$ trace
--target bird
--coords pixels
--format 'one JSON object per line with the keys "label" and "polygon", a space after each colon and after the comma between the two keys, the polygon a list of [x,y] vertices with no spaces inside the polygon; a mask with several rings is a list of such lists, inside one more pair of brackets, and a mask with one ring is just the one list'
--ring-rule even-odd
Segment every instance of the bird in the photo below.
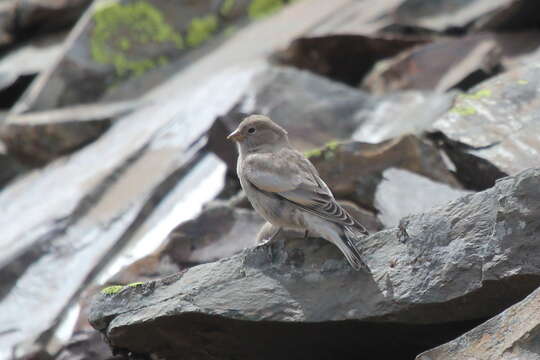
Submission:
{"label": "bird", "polygon": [[355,244],[356,241],[368,235],[368,231],[337,202],[328,186],[321,178],[313,164],[290,144],[287,131],[265,115],[254,114],[244,118],[238,126],[227,138],[237,143],[238,150],[237,173],[241,186],[254,209],[266,220],[278,229],[272,239],[283,229],[297,230],[319,236],[337,246],[354,270],[369,270]]}

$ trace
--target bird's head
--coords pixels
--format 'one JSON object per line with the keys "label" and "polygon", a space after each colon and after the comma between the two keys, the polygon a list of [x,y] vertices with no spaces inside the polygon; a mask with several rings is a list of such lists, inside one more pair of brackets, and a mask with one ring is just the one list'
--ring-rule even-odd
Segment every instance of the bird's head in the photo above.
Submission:
{"label": "bird's head", "polygon": [[236,130],[231,133],[227,138],[236,142],[240,145],[240,148],[248,151],[267,150],[271,150],[273,146],[279,146],[284,144],[288,144],[287,132],[268,117],[261,115],[252,115],[245,118],[239,125]]}

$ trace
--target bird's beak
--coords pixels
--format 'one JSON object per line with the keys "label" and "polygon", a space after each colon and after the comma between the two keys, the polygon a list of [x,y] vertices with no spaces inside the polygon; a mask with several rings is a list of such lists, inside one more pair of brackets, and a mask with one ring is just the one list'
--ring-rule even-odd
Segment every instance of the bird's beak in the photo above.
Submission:
{"label": "bird's beak", "polygon": [[228,140],[232,140],[238,142],[244,139],[244,135],[242,134],[241,133],[239,129],[237,129],[230,134],[227,137]]}

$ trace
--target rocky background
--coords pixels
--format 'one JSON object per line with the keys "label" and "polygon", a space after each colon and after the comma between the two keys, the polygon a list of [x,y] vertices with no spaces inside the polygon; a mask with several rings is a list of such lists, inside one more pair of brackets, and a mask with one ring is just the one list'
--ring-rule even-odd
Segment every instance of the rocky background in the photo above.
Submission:
{"label": "rocky background", "polygon": [[[524,0],[94,0],[0,0],[0,360],[9,359],[259,359],[540,359],[540,173],[540,2]],[[284,231],[273,244],[260,244],[273,229],[254,212],[241,192],[235,173],[236,148],[224,138],[249,113],[266,113],[288,129],[293,144],[307,154],[338,198],[373,234],[357,244],[373,273],[354,272],[336,248],[322,240]]]}

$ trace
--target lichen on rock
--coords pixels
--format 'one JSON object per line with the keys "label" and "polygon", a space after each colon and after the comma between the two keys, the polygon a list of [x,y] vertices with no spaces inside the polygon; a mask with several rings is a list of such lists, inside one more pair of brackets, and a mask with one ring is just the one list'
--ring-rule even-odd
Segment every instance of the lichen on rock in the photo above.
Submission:
{"label": "lichen on rock", "polygon": [[339,147],[342,143],[336,140],[332,140],[325,144],[322,148],[318,148],[305,152],[304,155],[308,158],[322,157],[327,160],[331,159],[335,156],[335,152]]}
{"label": "lichen on rock", "polygon": [[265,17],[274,13],[283,7],[285,4],[283,0],[253,0],[249,6],[248,11],[249,17],[253,19],[257,19]]}
{"label": "lichen on rock", "polygon": [[207,40],[217,30],[218,26],[218,20],[216,16],[212,14],[197,18],[192,19],[187,31],[187,36],[186,40],[188,45],[192,47],[198,46]]}
{"label": "lichen on rock", "polygon": [[113,295],[120,292],[124,287],[125,286],[119,285],[111,285],[113,286],[109,286],[101,290],[101,294],[106,295]]}
{"label": "lichen on rock", "polygon": [[95,23],[90,40],[92,60],[102,64],[110,64],[114,66],[118,76],[133,75],[138,76],[153,68],[166,62],[166,57],[161,54],[152,57],[148,55],[149,49],[157,44],[167,44],[178,49],[182,49],[184,45],[182,36],[171,26],[165,20],[161,11],[146,1],[141,0],[136,2],[125,4],[114,2],[108,2],[96,7],[93,17]]}
{"label": "lichen on rock", "polygon": [[477,112],[475,108],[471,106],[457,105],[458,106],[454,106],[450,111],[453,113],[455,113],[462,116],[468,116],[476,114]]}

